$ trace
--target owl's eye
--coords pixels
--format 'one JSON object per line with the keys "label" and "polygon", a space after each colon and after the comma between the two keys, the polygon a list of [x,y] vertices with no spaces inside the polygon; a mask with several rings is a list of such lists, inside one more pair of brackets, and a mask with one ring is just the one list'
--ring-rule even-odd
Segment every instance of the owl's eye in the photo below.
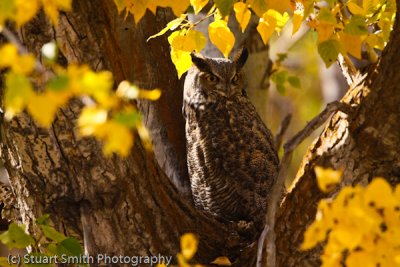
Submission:
{"label": "owl's eye", "polygon": [[237,74],[232,78],[231,82],[232,80],[232,83],[237,83],[239,79],[239,75]]}
{"label": "owl's eye", "polygon": [[205,76],[207,81],[212,82],[216,82],[218,79],[215,75],[211,74],[206,74],[206,76]]}

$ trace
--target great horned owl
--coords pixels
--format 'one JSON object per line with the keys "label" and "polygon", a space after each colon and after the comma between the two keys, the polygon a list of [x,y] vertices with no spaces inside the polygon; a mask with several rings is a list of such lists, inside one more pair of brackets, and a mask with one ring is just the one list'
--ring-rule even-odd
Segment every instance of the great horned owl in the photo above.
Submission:
{"label": "great horned owl", "polygon": [[246,95],[246,82],[242,68],[248,57],[247,49],[242,49],[232,59],[216,58],[208,58],[192,53],[192,60],[194,64],[188,72],[185,82],[183,112],[186,122],[187,160],[192,192],[196,207],[225,220],[254,222],[259,231],[263,226],[268,198],[275,180],[278,170],[279,161],[270,130],[264,124]]}

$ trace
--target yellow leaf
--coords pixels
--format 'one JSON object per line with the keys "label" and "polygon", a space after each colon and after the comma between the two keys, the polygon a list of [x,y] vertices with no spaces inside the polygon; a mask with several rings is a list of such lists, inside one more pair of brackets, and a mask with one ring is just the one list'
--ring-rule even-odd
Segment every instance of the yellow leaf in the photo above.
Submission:
{"label": "yellow leaf", "polygon": [[13,45],[9,43],[7,43],[0,48],[0,56],[1,54],[0,61],[0,68],[3,68],[11,66],[15,62],[17,61],[18,57],[18,52],[17,48]]}
{"label": "yellow leaf", "polygon": [[342,173],[342,171],[338,170],[334,170],[330,168],[325,169],[321,167],[317,166],[314,168],[319,188],[322,190],[320,191],[326,192],[330,191],[333,187],[334,186],[341,181]]}
{"label": "yellow leaf", "polygon": [[93,96],[93,98],[103,105],[108,106],[112,104],[110,97],[110,91],[113,85],[113,78],[111,72],[107,71],[103,71],[96,73],[92,71],[88,71],[83,74],[81,81],[81,93],[87,94]]}
{"label": "yellow leaf", "polygon": [[68,101],[69,97],[68,92],[56,93],[52,91],[47,91],[43,94],[33,94],[30,98],[27,108],[29,112],[35,120],[39,122],[43,127],[49,127],[54,119],[56,113],[59,108]]}
{"label": "yellow leaf", "polygon": [[329,242],[324,246],[324,250],[322,256],[321,254],[321,259],[322,263],[321,267],[341,267],[342,251],[343,248],[333,240],[329,240]]}
{"label": "yellow leaf", "polygon": [[190,53],[185,51],[171,49],[171,53],[170,51],[172,61],[174,64],[177,71],[178,77],[179,78],[191,67],[192,63]]}
{"label": "yellow leaf", "polygon": [[30,1],[24,0],[16,0],[17,10],[15,19],[17,24],[17,27],[20,27],[31,19],[32,19],[35,14],[36,14],[39,8],[39,5],[38,0],[28,0]]}
{"label": "yellow leaf", "polygon": [[100,125],[95,129],[94,134],[96,137],[104,141],[104,145],[103,150],[105,155],[109,155],[113,153],[117,153],[124,157],[128,155],[133,144],[133,136],[129,128],[125,126],[115,122],[111,121],[107,121],[106,123]]}
{"label": "yellow leaf", "polygon": [[363,16],[365,15],[365,11],[360,6],[355,3],[351,1],[350,0],[347,4],[347,6],[350,12],[354,15],[363,15]]}
{"label": "yellow leaf", "polygon": [[53,24],[53,25],[57,25],[58,21],[58,17],[59,13],[58,9],[60,9],[66,11],[70,11],[71,9],[71,1],[73,0],[42,0],[42,2],[43,8],[45,12],[50,18]]}
{"label": "yellow leaf", "polygon": [[314,221],[307,229],[304,234],[304,239],[302,244],[301,245],[301,249],[303,250],[307,250],[312,248],[317,244],[320,242],[324,241],[326,237],[326,231],[324,226],[323,223]]}
{"label": "yellow leaf", "polygon": [[265,16],[261,18],[260,17],[259,23],[257,27],[257,30],[260,35],[262,39],[264,44],[267,44],[272,34],[274,33],[277,22],[275,18],[269,16]]}
{"label": "yellow leaf", "polygon": [[317,24],[316,29],[318,33],[318,43],[321,43],[330,39],[333,34],[335,27],[335,25],[323,22],[321,22]]}
{"label": "yellow leaf", "polygon": [[33,93],[32,85],[28,78],[21,74],[11,73],[7,73],[5,79],[5,97],[4,101],[5,107],[5,115],[6,119],[11,119],[15,115],[23,110],[28,102]]}
{"label": "yellow leaf", "polygon": [[145,14],[149,0],[125,0],[125,4],[126,10],[133,14],[135,23],[137,24]]}
{"label": "yellow leaf", "polygon": [[242,2],[238,2],[234,4],[234,9],[236,18],[242,30],[242,32],[244,32],[249,22],[251,17],[251,13],[249,9],[248,8],[247,4],[246,4]]}
{"label": "yellow leaf", "polygon": [[[353,251],[347,256],[346,261],[346,266],[349,267],[357,267],[361,266],[366,267],[372,267],[379,266],[373,256],[369,253],[368,253],[361,251]],[[385,266],[387,265],[382,265]]]}
{"label": "yellow leaf", "polygon": [[4,22],[8,19],[13,17],[15,11],[16,5],[15,0],[1,0],[0,3],[0,26],[4,25]]}
{"label": "yellow leaf", "polygon": [[36,62],[35,58],[31,55],[22,55],[14,62],[13,63],[11,67],[14,72],[24,74],[28,74],[34,70]]}
{"label": "yellow leaf", "polygon": [[190,2],[194,9],[196,15],[197,14],[198,14],[208,2],[208,0],[190,0]]}
{"label": "yellow leaf", "polygon": [[204,35],[200,32],[193,30],[187,30],[183,29],[183,30],[173,32],[168,38],[168,40],[171,45],[171,58],[177,70],[179,79],[183,73],[184,73],[191,67],[192,63],[190,53],[193,51],[200,51],[204,47],[206,43],[206,39]]}
{"label": "yellow leaf", "polygon": [[285,25],[289,19],[289,16],[287,12],[285,12],[282,14],[277,11],[273,9],[269,9],[263,16],[267,16],[272,17],[276,20],[276,25],[275,30],[279,33]]}
{"label": "yellow leaf", "polygon": [[389,184],[384,178],[380,177],[376,178],[366,187],[364,196],[365,204],[379,208],[391,208],[395,206],[396,205],[396,201],[393,194],[391,186]]}
{"label": "yellow leaf", "polygon": [[31,72],[34,68],[36,63],[35,59],[32,55],[28,54],[20,56],[18,55],[18,51],[16,47],[14,45],[10,44],[4,44],[0,49],[0,68],[11,67],[13,72],[23,74],[27,74]]}
{"label": "yellow leaf", "polygon": [[232,266],[232,264],[230,260],[228,260],[230,259],[224,256],[222,256],[215,259],[215,260],[210,263],[213,264],[221,266]]}
{"label": "yellow leaf", "polygon": [[124,0],[114,0],[114,4],[115,3],[117,7],[118,13],[120,13],[125,9],[125,5]]}
{"label": "yellow leaf", "polygon": [[144,123],[141,123],[136,126],[136,130],[137,130],[141,140],[143,143],[146,149],[150,149],[151,148],[151,144],[150,135],[147,129],[143,124]]}
{"label": "yellow leaf", "polygon": [[168,0],[170,1],[170,5],[168,5],[172,8],[173,12],[176,16],[180,16],[181,14],[185,12],[189,5],[190,1],[188,0],[178,0],[180,1],[172,0]]}
{"label": "yellow leaf", "polygon": [[187,263],[187,261],[184,256],[180,253],[177,254],[177,258],[178,266],[181,267],[192,267],[191,264]]}
{"label": "yellow leaf", "polygon": [[359,36],[355,36],[347,34],[343,32],[339,32],[340,40],[342,46],[346,52],[359,59],[361,59],[361,51],[362,41],[363,37]]}
{"label": "yellow leaf", "polygon": [[192,259],[195,254],[197,250],[198,244],[198,240],[194,234],[190,233],[185,233],[187,234],[182,235],[180,245],[181,243],[181,253],[186,260],[188,260]]}
{"label": "yellow leaf", "polygon": [[285,12],[282,16],[278,11],[271,9],[266,12],[263,15],[260,19],[257,27],[257,31],[258,31],[264,43],[265,44],[266,44],[273,33],[275,31],[280,32],[280,31],[289,19],[289,15]]}
{"label": "yellow leaf", "polygon": [[357,247],[360,243],[362,239],[362,232],[360,231],[356,228],[348,226],[344,227],[339,227],[333,228],[331,234],[330,232],[329,238],[332,239],[336,240],[339,244],[341,244],[342,248],[346,248],[351,250]]}
{"label": "yellow leaf", "polygon": [[303,20],[304,16],[304,11],[302,10],[296,10],[293,15],[292,22],[293,26],[292,35],[294,35],[299,29]]}
{"label": "yellow leaf", "polygon": [[208,30],[209,32],[209,36],[212,43],[221,51],[225,58],[226,58],[230,55],[229,54],[232,49],[235,42],[235,38],[233,34],[230,30],[227,25],[227,22],[223,20],[218,20],[209,24]]}
{"label": "yellow leaf", "polygon": [[99,108],[93,107],[84,107],[78,119],[78,126],[80,130],[80,133],[85,136],[94,134],[100,126],[105,124],[107,120],[108,114],[107,115],[107,110]]}
{"label": "yellow leaf", "polygon": [[180,50],[188,52],[196,51],[197,52],[204,48],[205,45],[207,41],[205,37],[201,32],[193,30],[188,30],[185,34],[183,30],[181,33],[173,38],[172,39],[170,43],[172,48],[175,50]]}
{"label": "yellow leaf", "polygon": [[380,0],[363,0],[362,2],[363,6],[363,10],[365,11],[367,16],[371,16],[383,5],[380,2]]}
{"label": "yellow leaf", "polygon": [[146,99],[153,100],[153,101],[159,99],[159,98],[161,95],[161,90],[159,89],[147,90],[143,90],[143,89],[139,91],[139,97],[142,98]]}
{"label": "yellow leaf", "polygon": [[137,99],[139,95],[139,88],[125,80],[126,81],[123,81],[119,84],[116,92],[117,96],[129,99]]}

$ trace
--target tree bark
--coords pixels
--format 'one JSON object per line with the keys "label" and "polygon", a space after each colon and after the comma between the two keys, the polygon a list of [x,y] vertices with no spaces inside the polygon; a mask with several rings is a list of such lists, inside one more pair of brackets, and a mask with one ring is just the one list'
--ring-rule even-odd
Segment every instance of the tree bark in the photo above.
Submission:
{"label": "tree bark", "polygon": [[[370,182],[372,178],[379,176],[384,177],[393,184],[399,183],[400,177],[400,82],[400,74],[395,68],[400,62],[400,51],[397,46],[400,42],[400,15],[398,10],[395,23],[391,38],[378,63],[371,67],[365,79],[359,78],[350,88],[341,101],[349,106],[351,110],[347,115],[339,111],[332,117],[319,137],[309,149],[303,160],[302,165],[298,172],[296,184],[286,198],[279,211],[275,230],[277,234],[277,266],[320,266],[319,258],[320,248],[305,252],[299,250],[305,229],[314,220],[318,201],[326,197],[331,197],[336,194],[340,187],[347,185],[366,184]],[[324,195],[318,188],[314,171],[316,165],[338,169],[343,169],[343,181],[334,193]],[[399,7],[400,2],[396,1]]]}

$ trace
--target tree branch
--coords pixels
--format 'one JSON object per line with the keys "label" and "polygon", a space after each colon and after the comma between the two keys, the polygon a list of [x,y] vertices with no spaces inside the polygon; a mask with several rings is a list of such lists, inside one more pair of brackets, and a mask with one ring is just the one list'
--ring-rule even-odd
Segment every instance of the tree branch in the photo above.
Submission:
{"label": "tree branch", "polygon": [[278,151],[282,143],[283,137],[286,132],[291,121],[292,116],[291,114],[287,114],[282,121],[279,129],[275,136],[275,149]]}
{"label": "tree branch", "polygon": [[[328,104],[324,110],[313,119],[299,132],[290,139],[284,146],[284,154],[280,166],[277,179],[273,188],[266,218],[266,228],[272,230],[263,230],[268,232],[266,236],[267,238],[266,246],[267,260],[267,266],[272,267],[276,266],[276,247],[275,243],[276,235],[274,230],[275,228],[276,214],[282,195],[284,185],[294,149],[306,138],[326,121],[330,117],[332,113],[339,110],[348,113],[349,107],[345,104],[337,101]],[[262,261],[260,255],[258,255],[257,264]],[[260,241],[259,245],[265,243]]]}

